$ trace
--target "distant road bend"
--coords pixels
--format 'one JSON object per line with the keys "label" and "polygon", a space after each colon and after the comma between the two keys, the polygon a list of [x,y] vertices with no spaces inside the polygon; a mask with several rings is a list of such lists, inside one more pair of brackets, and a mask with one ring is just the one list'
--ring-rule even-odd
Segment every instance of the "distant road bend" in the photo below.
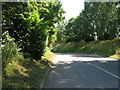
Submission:
{"label": "distant road bend", "polygon": [[118,74],[118,60],[110,58],[108,58],[96,55],[88,54],[71,54],[59,53],[55,53],[56,55],[55,62],[54,60],[54,65],[50,71],[50,73],[47,81],[44,86],[44,88],[118,88],[118,82],[120,79],[119,75]]}

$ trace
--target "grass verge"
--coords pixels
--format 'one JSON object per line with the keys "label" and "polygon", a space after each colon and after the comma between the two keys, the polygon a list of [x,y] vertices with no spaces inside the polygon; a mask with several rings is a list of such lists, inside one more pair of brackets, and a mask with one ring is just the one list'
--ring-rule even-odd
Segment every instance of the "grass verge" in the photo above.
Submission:
{"label": "grass verge", "polygon": [[[5,74],[3,78],[3,89],[8,88],[16,89],[18,90],[22,90],[28,88],[39,88],[41,84],[45,77],[46,72],[50,67],[51,60],[50,62],[49,59],[52,60],[52,59],[54,56],[54,54],[53,53],[49,51],[50,52],[46,52],[46,54],[43,59],[39,61],[27,59],[25,60],[20,60],[9,63],[5,69]],[[49,54],[50,55],[50,59],[49,56]],[[45,59],[46,58],[48,59]]]}
{"label": "grass verge", "polygon": [[95,54],[99,55],[106,56],[118,59],[120,59],[120,39],[115,39],[117,40],[113,40],[99,41],[85,42],[83,41],[79,42],[75,42],[63,43],[57,44],[57,46],[52,50],[53,52],[62,53],[74,53],[89,54]]}

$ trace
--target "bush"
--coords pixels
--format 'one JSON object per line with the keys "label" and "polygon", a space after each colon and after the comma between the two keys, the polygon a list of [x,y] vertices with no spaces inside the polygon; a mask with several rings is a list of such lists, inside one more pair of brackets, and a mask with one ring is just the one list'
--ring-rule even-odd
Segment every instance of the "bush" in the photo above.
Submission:
{"label": "bush", "polygon": [[11,38],[9,35],[8,31],[7,31],[3,33],[2,37],[3,39],[1,49],[2,47],[2,58],[3,70],[5,68],[6,64],[7,64],[13,61],[17,61],[18,59],[22,59],[23,57],[21,53],[19,52],[20,48],[18,48],[14,41],[14,38]]}
{"label": "bush", "polygon": [[33,58],[37,60],[40,60],[42,55],[44,54],[46,50],[46,46],[48,45],[47,41],[49,40],[50,41],[49,46],[51,47],[53,42],[57,39],[56,38],[57,29],[55,24],[60,23],[64,18],[62,17],[62,13],[64,13],[63,8],[62,10],[61,3],[59,2],[23,2],[24,3],[15,2],[9,3],[3,2],[2,5],[2,15],[3,31],[8,30],[11,37],[15,38],[15,42],[16,42],[19,44],[23,51],[23,53],[27,53],[23,56],[28,57],[29,57],[29,55]]}

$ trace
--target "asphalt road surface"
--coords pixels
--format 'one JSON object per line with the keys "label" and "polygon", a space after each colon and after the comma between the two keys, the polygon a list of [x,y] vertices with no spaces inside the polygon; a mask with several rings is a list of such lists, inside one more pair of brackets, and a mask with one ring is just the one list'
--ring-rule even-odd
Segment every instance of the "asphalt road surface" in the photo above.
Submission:
{"label": "asphalt road surface", "polygon": [[104,57],[96,55],[88,54],[70,54],[60,53],[56,53],[56,57],[54,63],[54,64],[51,69],[48,77],[44,86],[44,88],[118,88],[119,84],[120,77],[118,73],[118,60]]}

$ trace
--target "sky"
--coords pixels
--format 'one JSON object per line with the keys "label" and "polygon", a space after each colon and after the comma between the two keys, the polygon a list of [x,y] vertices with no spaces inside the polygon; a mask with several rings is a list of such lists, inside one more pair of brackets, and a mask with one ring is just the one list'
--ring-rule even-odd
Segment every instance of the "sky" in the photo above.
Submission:
{"label": "sky", "polygon": [[75,17],[79,15],[80,13],[84,8],[84,0],[61,0],[62,6],[64,10],[66,13],[65,14],[66,20],[68,20],[72,18],[73,17]]}

